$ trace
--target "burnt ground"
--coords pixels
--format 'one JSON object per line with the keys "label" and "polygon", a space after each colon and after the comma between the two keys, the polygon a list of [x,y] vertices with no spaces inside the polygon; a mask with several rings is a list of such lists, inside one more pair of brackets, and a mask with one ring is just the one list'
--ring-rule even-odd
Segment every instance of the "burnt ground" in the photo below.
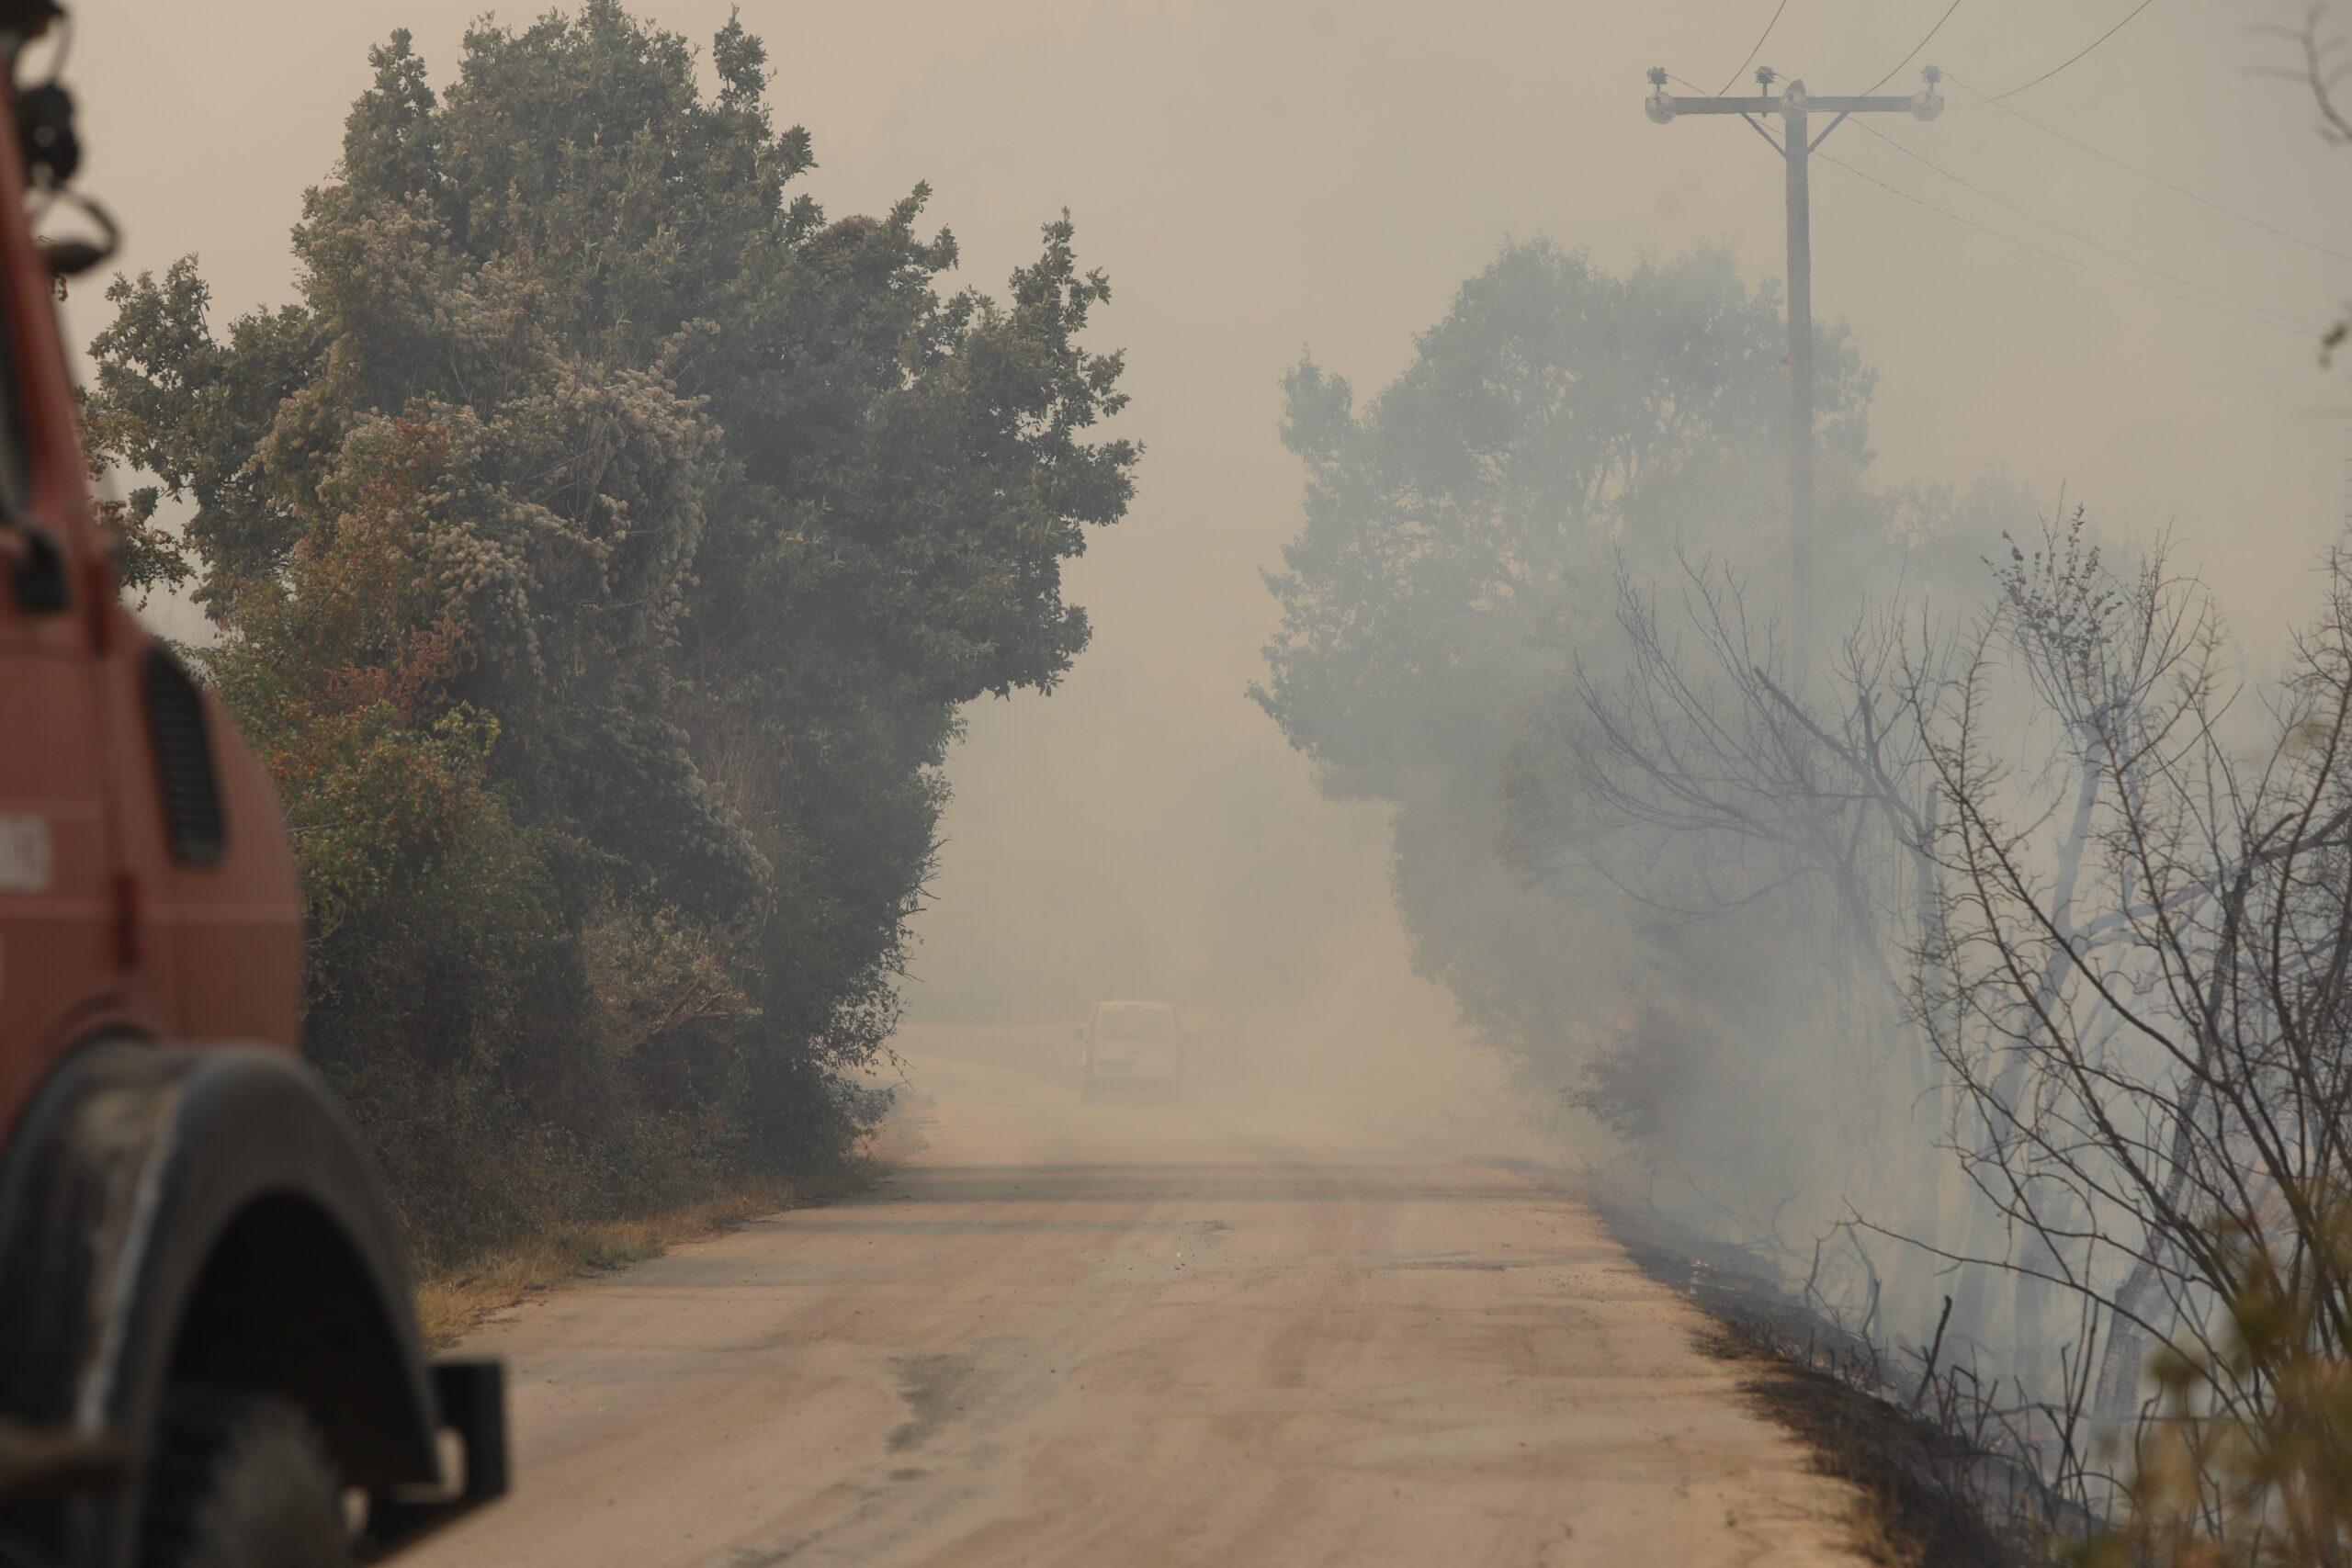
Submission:
{"label": "burnt ground", "polygon": [[1884,1396],[1876,1386],[1878,1357],[1870,1345],[1830,1322],[1781,1285],[1770,1267],[1737,1247],[1710,1239],[1639,1203],[1600,1203],[1598,1209],[1611,1235],[1650,1277],[1679,1292],[1708,1314],[1718,1329],[1710,1349],[1747,1368],[1747,1390],[1762,1408],[1805,1440],[1822,1472],[1855,1484],[1871,1503],[1876,1529],[1860,1543],[1877,1561],[1907,1568],[2021,1568],[2052,1561],[2050,1547],[2001,1522],[1985,1475],[1990,1456]]}

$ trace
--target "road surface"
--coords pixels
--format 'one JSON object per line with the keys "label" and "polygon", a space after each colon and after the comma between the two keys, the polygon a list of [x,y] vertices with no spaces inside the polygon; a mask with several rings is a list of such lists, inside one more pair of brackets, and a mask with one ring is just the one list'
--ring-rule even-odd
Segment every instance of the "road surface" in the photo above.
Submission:
{"label": "road surface", "polygon": [[915,1061],[917,1148],[867,1197],[779,1217],[514,1309],[468,1344],[510,1359],[518,1493],[418,1553],[418,1568],[824,1564],[1781,1564],[1860,1562],[1842,1544],[1854,1500],[1737,1395],[1736,1371],[1692,1348],[1693,1312],[1636,1272],[1574,1200],[1543,1181],[1259,1108],[1078,1103],[1074,1085],[965,1061]]}

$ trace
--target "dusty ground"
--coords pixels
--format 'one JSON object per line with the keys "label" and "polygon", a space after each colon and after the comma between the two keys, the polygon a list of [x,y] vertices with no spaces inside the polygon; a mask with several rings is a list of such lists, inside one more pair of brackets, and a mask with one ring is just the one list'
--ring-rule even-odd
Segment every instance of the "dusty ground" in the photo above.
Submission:
{"label": "dusty ground", "polygon": [[1073,1085],[977,1061],[927,1058],[910,1064],[924,1103],[910,1114],[900,1173],[867,1197],[763,1223],[520,1308],[468,1343],[510,1359],[519,1493],[417,1555],[418,1565],[1117,1564],[1721,1564],[1844,1562],[1853,1495],[1808,1471],[1804,1453],[1736,1393],[1736,1371],[1692,1348],[1693,1312],[1636,1271],[1579,1204],[1530,1179],[1253,1105],[1078,1104]]}

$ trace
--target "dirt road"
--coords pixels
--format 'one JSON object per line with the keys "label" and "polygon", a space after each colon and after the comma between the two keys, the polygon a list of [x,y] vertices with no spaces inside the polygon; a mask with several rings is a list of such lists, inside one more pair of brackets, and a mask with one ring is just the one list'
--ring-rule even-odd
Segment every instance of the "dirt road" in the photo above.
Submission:
{"label": "dirt road", "polygon": [[887,1185],[860,1200],[785,1216],[515,1310],[469,1346],[511,1359],[519,1494],[421,1553],[420,1565],[1119,1564],[1720,1564],[1843,1562],[1847,1493],[1809,1472],[1793,1441],[1740,1403],[1732,1371],[1690,1347],[1691,1312],[1635,1272],[1579,1206],[1539,1182],[1260,1109],[1078,1102],[1072,1086],[960,1061],[916,1062],[918,1147]]}

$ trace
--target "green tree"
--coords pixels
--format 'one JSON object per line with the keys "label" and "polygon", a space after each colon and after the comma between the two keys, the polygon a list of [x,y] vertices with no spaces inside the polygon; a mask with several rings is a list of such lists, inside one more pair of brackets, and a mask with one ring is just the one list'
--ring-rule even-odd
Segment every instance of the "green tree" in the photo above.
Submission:
{"label": "green tree", "polygon": [[[1420,969],[1451,987],[1471,1021],[1496,1043],[1516,1051],[1555,1049],[1582,989],[1576,914],[1526,886],[1494,851],[1504,825],[1501,784],[1525,702],[1559,662],[1607,633],[1616,559],[1661,566],[1678,545],[1773,568],[1784,434],[1783,331],[1774,287],[1747,288],[1727,253],[1709,249],[1614,276],[1546,241],[1510,244],[1461,290],[1402,377],[1359,412],[1348,383],[1306,359],[1287,376],[1284,440],[1307,470],[1302,528],[1268,582],[1283,611],[1256,699],[1311,758],[1326,793],[1395,805],[1393,888]],[[1834,543],[1881,520],[1860,485],[1871,378],[1841,327],[1823,327],[1815,355],[1825,530]]]}
{"label": "green tree", "polygon": [[[184,505],[198,600],[224,634],[210,667],[271,758],[299,833],[321,941],[311,975],[313,1043],[386,1149],[416,1146],[425,1111],[396,1124],[369,1107],[407,1100],[457,1013],[474,1019],[482,1140],[554,1128],[581,1172],[619,1148],[672,1169],[671,1144],[779,1165],[835,1151],[852,1124],[836,1072],[869,1059],[890,1028],[904,928],[928,869],[959,705],[984,694],[1051,689],[1088,640],[1085,613],[1061,597],[1060,565],[1127,507],[1137,450],[1092,428],[1122,407],[1121,360],[1080,342],[1109,285],[1077,264],[1066,214],[1001,299],[941,288],[955,242],[918,233],[923,186],[879,218],[830,219],[794,186],[814,164],[807,132],[774,126],[762,43],[733,20],[713,40],[716,94],[698,88],[695,50],[605,0],[514,29],[475,26],[447,92],[435,93],[404,31],[376,50],[333,177],[305,196],[297,301],[210,331],[209,293],[192,260],[112,287],[118,319],[94,344],[93,446]],[[469,917],[432,935],[445,986],[424,991],[383,937],[471,899]],[[630,976],[690,996],[670,1028]],[[514,1223],[442,1214],[424,1228],[442,1236]],[[424,1214],[435,1177],[420,1164],[402,1198]]]}
{"label": "green tree", "polygon": [[[1784,328],[1776,286],[1747,287],[1726,252],[1709,248],[1613,276],[1546,241],[1510,244],[1462,289],[1396,381],[1359,411],[1348,383],[1306,359],[1287,376],[1283,438],[1306,468],[1303,525],[1268,583],[1282,610],[1256,699],[1313,762],[1325,793],[1392,805],[1392,889],[1420,971],[1450,987],[1471,1025],[1545,1088],[1590,1100],[1578,1057],[1632,975],[1690,942],[1645,928],[1645,908],[1578,868],[1610,826],[1576,796],[1573,727],[1558,722],[1581,673],[1605,681],[1629,659],[1617,619],[1622,584],[1677,581],[1686,559],[1746,585],[1759,647],[1787,588]],[[2030,511],[2007,480],[1888,488],[1871,482],[1867,414],[1875,380],[1842,325],[1819,324],[1815,356],[1820,453],[1816,558],[1826,643],[1871,597],[1901,584],[1979,584],[1974,548]],[[1626,1006],[1692,1016],[1761,1003],[1686,982],[1641,982]]]}

